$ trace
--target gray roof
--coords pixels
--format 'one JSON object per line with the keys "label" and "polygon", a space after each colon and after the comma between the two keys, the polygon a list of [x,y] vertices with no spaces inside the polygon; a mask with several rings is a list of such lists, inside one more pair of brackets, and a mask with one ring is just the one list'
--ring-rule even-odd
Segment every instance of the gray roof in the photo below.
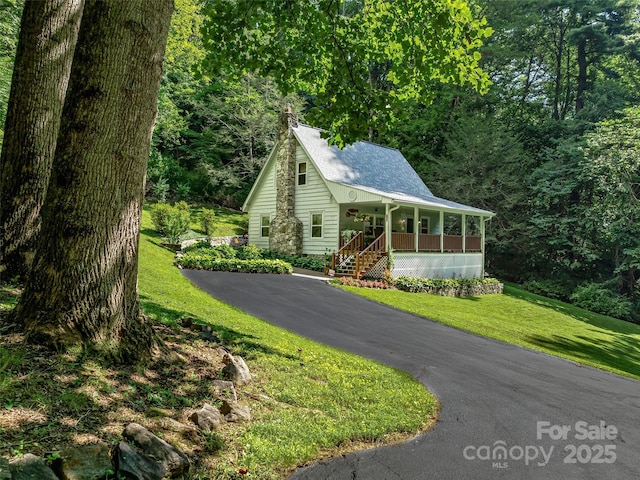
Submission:
{"label": "gray roof", "polygon": [[326,180],[387,197],[397,202],[460,210],[478,214],[492,215],[494,213],[435,197],[401,153],[397,150],[368,142],[357,142],[342,149],[328,145],[327,140],[321,137],[321,130],[301,124],[293,129],[294,134]]}

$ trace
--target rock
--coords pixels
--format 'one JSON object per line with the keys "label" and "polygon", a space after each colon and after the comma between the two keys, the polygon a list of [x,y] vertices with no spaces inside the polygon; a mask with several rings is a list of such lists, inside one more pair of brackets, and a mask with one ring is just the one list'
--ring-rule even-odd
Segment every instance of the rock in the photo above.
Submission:
{"label": "rock", "polygon": [[188,425],[180,422],[172,418],[163,417],[159,419],[156,423],[158,427],[164,430],[186,435],[192,434],[196,432],[196,429],[192,425]]}
{"label": "rock", "polygon": [[210,326],[203,326],[203,327],[200,332],[200,336],[203,340],[208,341],[214,343],[221,343],[221,341],[219,337],[213,333],[213,331]]}
{"label": "rock", "polygon": [[190,328],[192,327],[194,323],[194,319],[191,317],[184,317],[181,319],[181,323],[184,328]]}
{"label": "rock", "polygon": [[234,356],[229,353],[226,353],[223,358],[223,362],[225,366],[222,371],[225,378],[232,381],[237,385],[243,385],[249,383],[252,378],[248,368],[241,356]]}
{"label": "rock", "polygon": [[220,412],[224,417],[227,422],[237,422],[250,421],[251,419],[250,409],[248,406],[244,406],[234,402],[223,401],[223,404],[220,408]]}
{"label": "rock", "polygon": [[123,436],[134,443],[144,454],[157,460],[166,470],[171,477],[183,475],[189,471],[190,465],[188,457],[171,445],[156,436],[147,429],[136,423],[132,423],[126,426],[123,435]]}
{"label": "rock", "polygon": [[53,468],[57,475],[62,480],[102,480],[107,477],[108,472],[113,470],[113,466],[111,462],[109,447],[103,443],[89,445],[83,445],[68,449],[60,452],[60,457],[54,461]]}
{"label": "rock", "polygon": [[126,442],[121,441],[116,448],[114,454],[114,460],[116,467],[117,478],[129,480],[162,480],[165,476],[167,472],[166,468],[163,464],[148,456],[138,452]]}
{"label": "rock", "polygon": [[202,431],[207,432],[213,431],[220,425],[222,418],[220,411],[219,411],[210,405],[205,403],[201,409],[195,412],[189,417]]}
{"label": "rock", "polygon": [[0,457],[0,480],[11,480],[12,476],[10,471],[9,462],[4,458]]}
{"label": "rock", "polygon": [[229,381],[221,380],[213,380],[212,385],[216,392],[216,396],[222,400],[227,400],[233,402],[237,402],[237,394],[233,382]]}
{"label": "rock", "polygon": [[13,480],[59,480],[54,473],[45,463],[43,459],[32,454],[29,453],[9,463],[9,467]]}

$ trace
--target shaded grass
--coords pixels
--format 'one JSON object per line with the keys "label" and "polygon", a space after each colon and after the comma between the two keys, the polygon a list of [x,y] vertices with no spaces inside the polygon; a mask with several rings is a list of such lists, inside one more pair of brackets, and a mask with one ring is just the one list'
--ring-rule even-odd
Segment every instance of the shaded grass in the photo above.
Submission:
{"label": "shaded grass", "polygon": [[460,329],[505,342],[541,351],[580,363],[627,376],[640,379],[640,326],[584,310],[562,302],[526,292],[512,285],[505,285],[505,294],[462,298],[446,297],[424,294],[416,294],[394,290],[374,290],[343,287],[347,291]]}

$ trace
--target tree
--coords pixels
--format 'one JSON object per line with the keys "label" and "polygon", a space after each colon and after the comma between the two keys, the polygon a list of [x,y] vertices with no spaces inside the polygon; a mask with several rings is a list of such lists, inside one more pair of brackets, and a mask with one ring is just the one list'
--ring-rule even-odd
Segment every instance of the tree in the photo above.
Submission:
{"label": "tree", "polygon": [[12,80],[2,153],[0,157],[0,272],[5,280],[19,277],[24,280],[33,257],[37,235],[40,227],[40,210],[45,197],[60,123],[61,113],[68,81],[84,0],[67,0],[35,1],[26,1],[22,17],[19,40]]}
{"label": "tree", "polygon": [[434,83],[451,83],[469,86],[480,91],[487,91],[488,77],[479,67],[480,54],[477,49],[492,31],[486,24],[486,19],[474,19],[474,11],[466,2],[449,0],[412,0],[400,2],[375,0],[369,2],[322,0],[311,2],[304,0],[289,1],[283,8],[282,2],[271,0],[248,2],[233,0],[206,0],[205,12],[209,18],[204,27],[204,39],[209,51],[208,64],[213,71],[236,75],[251,73],[273,77],[283,93],[303,91],[314,96],[314,107],[308,114],[309,120],[327,128],[333,133],[332,139],[336,144],[350,143],[360,138],[370,137],[373,131],[383,132],[402,115],[403,108],[408,100],[419,100],[427,104],[432,98]]}
{"label": "tree", "polygon": [[47,195],[42,210],[42,224],[33,265],[20,301],[15,310],[15,319],[25,327],[27,340],[57,347],[80,344],[109,358],[122,361],[141,358],[149,354],[153,343],[151,327],[142,319],[137,287],[138,245],[144,179],[156,109],[164,53],[173,6],[173,0],[144,1],[103,0],[85,5],[70,77]]}

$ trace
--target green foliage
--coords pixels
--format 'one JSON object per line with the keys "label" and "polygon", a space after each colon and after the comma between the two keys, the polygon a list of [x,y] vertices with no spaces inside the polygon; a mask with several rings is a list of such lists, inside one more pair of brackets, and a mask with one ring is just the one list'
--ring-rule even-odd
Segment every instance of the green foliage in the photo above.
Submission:
{"label": "green foliage", "polygon": [[484,19],[474,19],[475,12],[467,3],[441,0],[414,0],[399,2],[375,0],[347,11],[341,3],[330,0],[311,2],[296,0],[283,9],[281,2],[271,1],[256,3],[209,0],[205,4],[206,21],[203,30],[209,71],[242,75],[249,71],[271,76],[283,92],[304,91],[313,96],[316,107],[308,114],[311,121],[331,130],[333,141],[340,145],[369,136],[370,129],[384,131],[401,116],[408,101],[418,100],[428,104],[433,98],[433,82],[465,85],[484,92],[489,82],[487,75],[479,67],[480,54],[477,50],[492,32]]}
{"label": "green foliage", "polygon": [[178,202],[174,207],[168,204],[160,203],[155,205],[151,213],[151,218],[156,230],[167,238],[170,243],[179,243],[181,236],[185,234],[189,229],[190,223],[190,207],[184,202]]}
{"label": "green foliage", "polygon": [[203,208],[200,213],[200,224],[202,229],[207,237],[211,237],[215,226],[216,221],[215,210]]}
{"label": "green foliage", "polygon": [[436,293],[440,290],[451,288],[470,287],[468,286],[497,284],[500,283],[497,279],[491,278],[486,278],[482,279],[476,278],[417,278],[401,276],[394,279],[394,285],[397,289],[414,293],[422,292],[429,293]]}
{"label": "green foliage", "polygon": [[240,246],[236,248],[236,257],[240,259],[247,260],[263,259],[263,250],[255,245],[253,244],[248,244],[250,245]]}
{"label": "green foliage", "polygon": [[244,260],[232,257],[225,257],[211,253],[206,253],[201,250],[185,253],[177,259],[177,264],[184,268],[234,272],[255,273],[292,274],[292,266],[280,260],[266,260],[258,259]]}
{"label": "green foliage", "polygon": [[527,281],[523,284],[523,288],[528,291],[543,296],[564,301],[569,301],[574,289],[573,283],[570,279],[565,278],[561,279],[539,279]]}
{"label": "green foliage", "polygon": [[625,320],[630,319],[632,308],[632,302],[627,298],[613,291],[611,287],[611,282],[603,283],[588,283],[577,287],[576,291],[571,296],[572,303],[581,308],[594,312]]}
{"label": "green foliage", "polygon": [[316,257],[291,255],[269,250],[263,250],[263,258],[279,259],[291,264],[292,266],[309,270],[321,272],[324,270],[325,264],[325,260]]}

